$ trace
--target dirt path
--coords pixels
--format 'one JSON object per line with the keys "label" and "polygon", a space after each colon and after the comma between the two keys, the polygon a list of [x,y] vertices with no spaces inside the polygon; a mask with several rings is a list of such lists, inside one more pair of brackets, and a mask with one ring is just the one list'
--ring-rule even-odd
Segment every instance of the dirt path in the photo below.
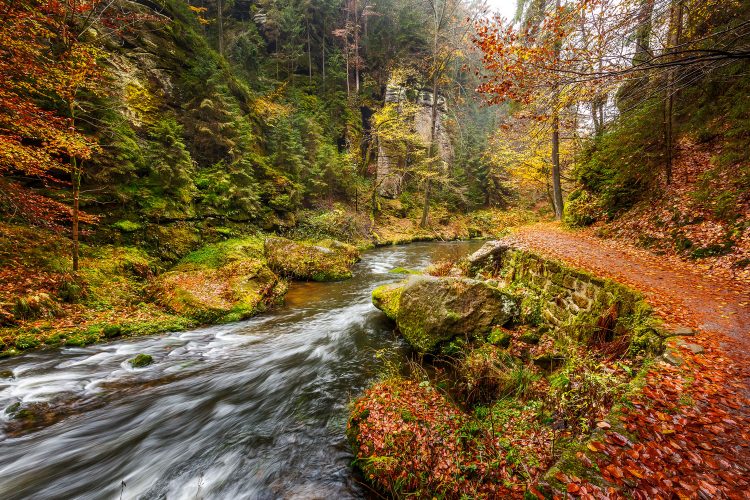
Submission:
{"label": "dirt path", "polygon": [[689,263],[653,254],[616,241],[599,239],[585,232],[565,230],[554,224],[539,224],[521,228],[511,238],[520,245],[601,276],[616,280],[642,292],[669,327],[686,326],[695,329],[696,336],[672,339],[668,344],[679,360],[678,367],[659,361],[649,370],[643,390],[644,400],[635,400],[622,418],[624,428],[638,441],[625,443],[610,432],[590,449],[605,482],[601,488],[574,477],[570,478],[567,492],[574,496],[597,498],[615,498],[624,494],[638,498],[750,498],[750,291],[746,285],[711,275],[697,263]]}
{"label": "dirt path", "polygon": [[605,240],[580,232],[565,231],[555,224],[540,224],[521,228],[514,237],[525,245],[538,251],[568,262],[576,266],[627,284],[645,293],[651,303],[665,320],[674,326],[685,325],[707,332],[724,334],[735,340],[738,346],[750,352],[750,290],[743,284],[735,283],[710,275],[697,263],[687,263],[631,247],[615,240]]}

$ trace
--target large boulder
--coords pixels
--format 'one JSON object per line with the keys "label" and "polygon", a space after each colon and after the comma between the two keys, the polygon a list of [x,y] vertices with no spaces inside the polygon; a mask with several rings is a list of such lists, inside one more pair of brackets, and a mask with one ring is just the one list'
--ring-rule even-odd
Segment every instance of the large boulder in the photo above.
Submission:
{"label": "large boulder", "polygon": [[153,291],[157,302],[176,313],[204,323],[235,321],[247,318],[265,310],[271,305],[281,301],[286,291],[286,284],[260,260],[248,258],[229,262],[217,268],[193,265],[182,265],[175,269],[160,276],[155,282]]}
{"label": "large boulder", "polygon": [[324,281],[334,281],[352,277],[351,268],[359,259],[359,254],[356,248],[350,245],[333,240],[326,240],[316,243],[289,240],[285,238],[275,237],[264,240],[264,253],[269,266],[272,270],[282,275],[301,280]]}
{"label": "large boulder", "polygon": [[399,329],[407,341],[415,348],[423,352],[434,352],[440,343],[448,341],[457,336],[472,337],[483,336],[490,332],[493,326],[505,324],[519,313],[517,298],[507,292],[485,282],[466,278],[437,278],[429,276],[412,276],[409,280],[395,285],[385,285],[373,291],[373,304],[385,312],[390,318],[395,320]]}

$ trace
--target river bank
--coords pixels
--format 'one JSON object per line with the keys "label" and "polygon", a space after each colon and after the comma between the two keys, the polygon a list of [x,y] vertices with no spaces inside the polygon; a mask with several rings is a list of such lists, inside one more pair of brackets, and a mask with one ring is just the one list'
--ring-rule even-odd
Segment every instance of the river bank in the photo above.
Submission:
{"label": "river bank", "polygon": [[[739,283],[712,278],[688,265],[677,266],[642,250],[615,248],[607,242],[549,225],[526,226],[500,242],[491,242],[463,262],[434,276],[411,276],[408,280],[375,289],[372,302],[396,325],[404,339],[424,355],[408,374],[398,374],[373,384],[351,406],[348,433],[357,457],[356,464],[375,489],[390,497],[419,496],[526,498],[732,497],[747,486],[749,440],[743,430],[750,422],[747,408],[747,294]],[[512,318],[492,310],[515,300],[519,308],[508,307]],[[485,319],[489,310],[496,324],[491,329]]]}
{"label": "river bank", "polygon": [[[148,497],[267,499],[285,497],[363,498],[368,493],[351,471],[352,454],[345,437],[347,402],[409,354],[409,349],[369,301],[372,288],[401,279],[402,275],[389,272],[395,268],[423,269],[433,261],[455,260],[479,247],[483,242],[419,243],[368,250],[353,268],[354,278],[345,281],[291,283],[285,304],[248,320],[169,334],[117,339],[91,346],[36,350],[23,355],[0,360],[0,408],[20,402],[50,417],[44,421],[25,420],[0,434],[0,493],[4,498],[119,497],[124,480],[124,499]],[[127,361],[140,352],[150,354],[155,362],[144,369],[133,369]],[[5,427],[12,417],[0,410],[0,420]]]}
{"label": "river bank", "polygon": [[[118,338],[185,330],[196,326],[245,319],[278,306],[283,300],[289,280],[315,277],[286,272],[268,261],[262,242],[276,234],[249,227],[201,229],[201,241],[185,237],[194,232],[184,227],[157,228],[164,233],[157,246],[143,228],[110,229],[106,231],[109,244],[93,242],[82,246],[81,271],[73,273],[67,258],[70,242],[64,235],[38,228],[1,224],[0,239],[0,356],[9,356],[40,347],[83,346]],[[327,245],[332,238],[363,249],[420,241],[443,241],[497,236],[513,225],[536,218],[531,213],[487,211],[441,219],[439,211],[429,227],[420,229],[417,218],[399,217],[395,209],[383,211],[375,225],[345,210],[303,213],[295,226],[282,232],[287,238],[314,246]],[[325,255],[306,255],[306,262],[320,262]],[[346,278],[339,268],[336,277]]]}

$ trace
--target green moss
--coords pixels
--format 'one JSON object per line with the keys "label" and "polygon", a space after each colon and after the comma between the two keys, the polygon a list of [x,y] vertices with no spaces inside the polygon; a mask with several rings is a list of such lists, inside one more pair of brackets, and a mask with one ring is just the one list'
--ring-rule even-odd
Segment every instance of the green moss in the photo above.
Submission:
{"label": "green moss", "polygon": [[352,265],[359,260],[359,252],[355,247],[333,240],[323,240],[318,242],[302,241],[294,241],[284,238],[267,238],[264,244],[264,252],[269,266],[276,272],[282,275],[302,280],[325,281],[336,281],[350,278]]}
{"label": "green moss", "polygon": [[146,294],[147,281],[159,268],[157,262],[143,250],[135,247],[119,246],[103,246],[89,251],[82,260],[79,276],[80,282],[75,283],[85,289],[85,293],[79,300],[90,307],[98,310],[129,306],[142,302]]}
{"label": "green moss", "polygon": [[129,360],[130,365],[134,368],[142,368],[149,365],[153,363],[153,359],[151,355],[140,353],[133,358]]}
{"label": "green moss", "polygon": [[123,330],[121,325],[117,324],[105,325],[102,330],[102,334],[107,338],[111,338],[116,337],[121,335]]}
{"label": "green moss", "polygon": [[423,274],[421,272],[416,270],[408,269],[402,267],[398,267],[388,271],[389,273],[396,274],[413,274],[415,275],[419,274]]}
{"label": "green moss", "polygon": [[175,269],[183,268],[187,265],[194,265],[209,268],[217,268],[230,262],[249,258],[260,259],[263,255],[263,240],[261,237],[251,236],[253,237],[237,238],[231,239],[217,243],[206,245],[184,256],[178,263]]}
{"label": "green moss", "polygon": [[540,340],[542,335],[539,331],[529,331],[520,336],[519,340],[525,343],[534,345],[538,344]]}
{"label": "green moss", "polygon": [[500,347],[507,348],[510,344],[512,336],[506,331],[495,326],[487,337],[487,341],[492,344]]}
{"label": "green moss", "polygon": [[69,336],[65,339],[65,346],[75,346],[82,347],[92,343],[87,336],[80,333],[76,333]]}
{"label": "green moss", "polygon": [[116,229],[120,229],[119,230],[125,233],[131,233],[136,231],[142,228],[142,225],[136,222],[131,221],[127,220],[116,221],[112,226]]}
{"label": "green moss", "polygon": [[34,336],[26,334],[28,335],[19,335],[15,340],[14,345],[17,349],[22,350],[30,349],[36,347],[40,345],[40,341]]}
{"label": "green moss", "polygon": [[387,317],[395,321],[398,315],[400,299],[404,289],[403,283],[399,284],[389,284],[380,286],[374,289],[372,293],[372,301],[375,306],[386,314]]}

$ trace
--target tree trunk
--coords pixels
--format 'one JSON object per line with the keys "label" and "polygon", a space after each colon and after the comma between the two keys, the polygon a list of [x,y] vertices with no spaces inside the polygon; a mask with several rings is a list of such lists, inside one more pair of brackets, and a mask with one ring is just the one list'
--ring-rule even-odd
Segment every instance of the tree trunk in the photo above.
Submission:
{"label": "tree trunk", "polygon": [[550,181],[548,176],[545,176],[545,182],[546,196],[549,203],[553,210],[555,212],[556,208],[553,194],[552,193],[550,187]]}
{"label": "tree trunk", "polygon": [[[670,68],[667,72],[666,98],[664,122],[664,133],[666,153],[666,164],[665,168],[666,180],[667,185],[672,184],[673,176],[674,138],[674,97],[676,92],[675,85],[675,68]],[[671,51],[680,43],[682,31],[683,11],[683,2],[680,0],[674,0],[671,6],[670,15],[669,40],[669,46],[666,50]]]}
{"label": "tree trunk", "polygon": [[559,117],[556,110],[553,119],[552,142],[552,177],[555,212],[556,219],[561,220],[563,213],[563,203],[561,185],[559,150]]}
{"label": "tree trunk", "polygon": [[[561,184],[559,148],[559,112],[557,108],[559,105],[559,94],[558,89],[555,89],[555,97],[553,100],[553,105],[555,108],[553,112],[552,135],[552,173],[553,193],[555,208],[555,213],[556,219],[561,220],[563,213],[563,204]],[[555,65],[557,65],[561,49],[560,42],[556,42],[554,47],[555,53]],[[559,12],[560,6],[560,0],[556,0],[556,7]]]}
{"label": "tree trunk", "polygon": [[598,107],[595,99],[590,103],[591,109],[591,113],[594,129],[595,135],[600,135],[601,131],[601,125],[599,119]]}
{"label": "tree trunk", "polygon": [[355,9],[354,18],[355,22],[354,27],[354,45],[355,55],[354,60],[355,82],[355,93],[358,94],[360,90],[359,55],[359,20],[357,19],[356,6],[355,2]]}
{"label": "tree trunk", "polygon": [[73,242],[72,255],[73,272],[78,272],[79,268],[79,210],[80,188],[80,173],[78,170],[76,158],[73,158],[73,194],[74,198],[73,202],[72,219],[72,238]]}
{"label": "tree trunk", "polygon": [[350,54],[349,29],[349,14],[347,11],[347,27],[344,45],[345,53],[346,76],[346,80],[347,96],[351,96],[350,79]]}
{"label": "tree trunk", "polygon": [[224,56],[223,31],[223,9],[222,0],[217,0],[217,14],[218,36],[218,46],[219,54]]}
{"label": "tree trunk", "polygon": [[[431,120],[430,136],[429,157],[430,161],[434,160],[436,156],[439,156],[439,149],[436,142],[437,128],[438,108],[439,74],[436,67],[433,77]],[[426,227],[429,214],[429,207],[431,188],[431,180],[429,177],[426,182],[424,203],[420,227]]]}
{"label": "tree trunk", "polygon": [[420,225],[421,228],[426,228],[429,214],[429,206],[431,191],[431,180],[429,177],[426,182],[424,200],[423,210]]}
{"label": "tree trunk", "polygon": [[312,62],[311,51],[310,32],[309,21],[307,24],[307,39],[308,57],[309,79],[310,82],[312,82]]}
{"label": "tree trunk", "polygon": [[655,0],[641,0],[638,16],[638,26],[635,38],[636,45],[632,63],[635,66],[641,64],[650,58],[650,40],[652,28],[652,16]]}
{"label": "tree trunk", "polygon": [[[72,239],[73,243],[72,250],[72,260],[73,272],[77,273],[79,269],[79,210],[80,188],[81,174],[77,159],[74,155],[71,159],[71,179],[73,186],[72,232]],[[68,109],[71,122],[71,128],[75,128],[75,101],[71,100],[68,104]]]}
{"label": "tree trunk", "polygon": [[378,176],[378,169],[376,168],[374,173],[373,180],[373,189],[371,197],[371,217],[372,225],[374,226],[376,217],[378,210],[378,205],[377,207],[378,199],[378,191],[379,187]]}

